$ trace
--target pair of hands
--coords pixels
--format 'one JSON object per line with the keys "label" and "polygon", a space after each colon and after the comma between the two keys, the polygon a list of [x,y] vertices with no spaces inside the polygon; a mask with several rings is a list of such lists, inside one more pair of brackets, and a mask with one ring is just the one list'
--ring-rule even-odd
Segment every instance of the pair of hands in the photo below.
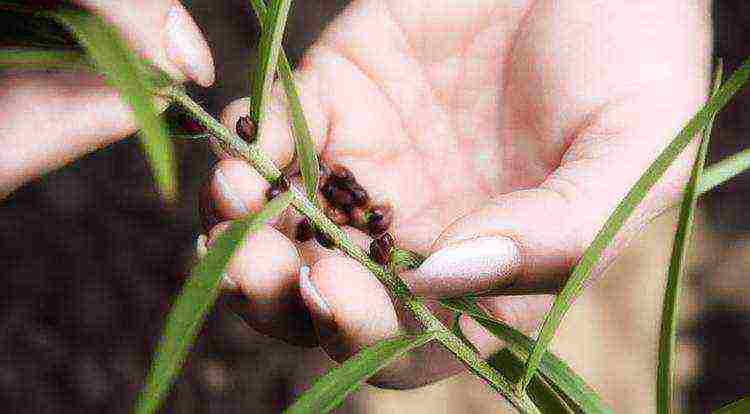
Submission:
{"label": "pair of hands", "polygon": [[[374,199],[394,206],[393,234],[400,246],[430,256],[419,269],[403,275],[416,294],[433,298],[473,292],[495,292],[480,301],[488,312],[526,332],[534,329],[548,308],[554,292],[613,209],[642,172],[705,99],[710,59],[709,1],[447,0],[356,0],[335,20],[303,59],[296,74],[303,106],[322,159],[348,166]],[[234,302],[254,329],[297,344],[320,344],[334,359],[343,360],[363,347],[406,330],[415,323],[396,306],[374,277],[352,260],[311,242],[295,243],[293,212],[249,238],[230,264],[228,277],[245,299]],[[125,105],[99,79],[83,73],[5,73],[0,91],[0,194],[7,194],[25,181],[134,131],[135,125]],[[177,0],[78,0],[117,25],[134,48],[176,78],[209,86],[215,79],[210,51],[197,26]],[[262,209],[268,185],[252,168],[239,160],[220,160],[207,187],[217,216],[228,221]],[[695,152],[692,146],[666,174],[610,247],[596,273],[601,273],[623,247],[649,220],[677,200]],[[419,386],[459,371],[461,366],[437,347],[426,347],[380,373],[374,382],[398,388]],[[294,152],[282,90],[278,87],[258,143],[281,168],[290,163]],[[503,346],[468,319],[460,320],[463,331],[485,356]],[[246,99],[228,105],[221,118],[230,129],[248,109]],[[349,235],[366,249],[370,241],[366,235],[349,227]]]}

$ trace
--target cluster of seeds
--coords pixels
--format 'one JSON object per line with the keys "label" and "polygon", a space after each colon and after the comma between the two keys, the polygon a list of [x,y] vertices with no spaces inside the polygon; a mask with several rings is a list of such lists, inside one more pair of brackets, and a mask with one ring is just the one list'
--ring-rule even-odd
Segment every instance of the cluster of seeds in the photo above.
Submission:
{"label": "cluster of seeds", "polygon": [[[393,238],[387,232],[392,223],[393,217],[392,208],[386,204],[373,204],[367,192],[356,180],[352,172],[347,168],[337,164],[329,165],[321,163],[321,185],[320,190],[323,197],[321,205],[326,216],[338,225],[350,225],[368,233],[374,239],[370,247],[370,257],[381,265],[386,263],[394,244]],[[328,248],[334,248],[334,242],[324,233],[315,228],[306,217],[297,225],[295,237],[297,241],[304,242],[314,238],[322,246]],[[277,196],[289,188],[288,178],[282,176],[275,184],[270,187],[266,195],[269,200]],[[238,131],[240,126],[238,122]]]}

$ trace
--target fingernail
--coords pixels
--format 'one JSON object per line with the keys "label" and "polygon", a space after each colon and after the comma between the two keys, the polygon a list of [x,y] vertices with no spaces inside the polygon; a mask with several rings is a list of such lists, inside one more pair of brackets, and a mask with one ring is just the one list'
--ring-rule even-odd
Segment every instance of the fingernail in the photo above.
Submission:
{"label": "fingernail", "polygon": [[225,175],[220,168],[217,168],[214,174],[214,183],[219,192],[226,203],[227,208],[231,210],[231,211],[225,213],[232,217],[239,217],[248,214],[248,209],[231,186]]}
{"label": "fingernail", "polygon": [[325,300],[312,282],[309,276],[310,270],[309,266],[302,266],[299,273],[300,281],[300,289],[308,309],[312,315],[313,323],[319,339],[322,344],[331,341],[335,336],[338,330],[336,324],[333,314]]}
{"label": "fingernail", "polygon": [[438,291],[442,287],[449,290],[464,291],[468,289],[481,289],[494,285],[497,281],[509,276],[519,264],[520,260],[519,250],[514,241],[509,238],[500,236],[491,236],[472,239],[459,242],[448,246],[430,255],[420,267],[418,271],[423,283],[434,286]]}
{"label": "fingernail", "polygon": [[166,40],[165,44],[167,56],[186,76],[202,86],[209,87],[214,81],[214,65],[210,50],[197,26],[184,8],[177,3],[170,10],[167,15],[165,36]]}

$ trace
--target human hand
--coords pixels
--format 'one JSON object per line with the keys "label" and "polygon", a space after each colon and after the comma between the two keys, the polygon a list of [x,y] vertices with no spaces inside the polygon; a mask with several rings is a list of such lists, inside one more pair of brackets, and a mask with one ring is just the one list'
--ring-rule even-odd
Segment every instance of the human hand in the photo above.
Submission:
{"label": "human hand", "polygon": [[[4,149],[0,153],[0,199],[27,181],[63,165],[88,152],[131,134],[137,129],[127,104],[121,101],[116,91],[105,85],[101,77],[82,71],[8,71],[0,74],[0,145]],[[77,0],[76,3],[100,15],[117,27],[135,50],[178,81],[192,80],[203,86],[212,85],[214,78],[213,61],[208,47],[198,27],[178,0]]]}
{"label": "human hand", "polygon": [[[361,0],[354,3],[329,27],[303,61],[297,75],[303,106],[323,160],[347,166],[376,201],[390,203],[394,209],[392,233],[400,246],[430,256],[419,269],[402,275],[416,294],[431,298],[474,293],[494,293],[480,302],[491,314],[527,332],[534,329],[578,258],[633,183],[706,98],[710,54],[710,22],[707,1],[482,1],[447,0],[442,2]],[[329,355],[340,362],[367,345],[408,330],[414,323],[391,299],[374,277],[354,261],[310,242],[295,246],[293,232],[296,217],[289,217],[251,237],[232,261],[227,275],[247,298],[245,317],[255,329],[292,342],[314,342],[299,294],[314,321],[319,342]],[[268,185],[251,167],[237,160],[220,161],[209,186],[217,217],[232,219],[262,209]],[[695,152],[691,146],[658,184],[605,253],[595,273],[600,275],[633,236],[679,197]],[[436,345],[425,347],[379,374],[373,382],[390,387],[414,387],[457,372],[461,367]],[[258,143],[281,167],[291,163],[294,148],[280,88]],[[465,317],[461,329],[485,356],[503,345]],[[231,129],[248,108],[246,99],[229,105],[222,119]],[[370,240],[356,229],[347,230],[365,248]]]}

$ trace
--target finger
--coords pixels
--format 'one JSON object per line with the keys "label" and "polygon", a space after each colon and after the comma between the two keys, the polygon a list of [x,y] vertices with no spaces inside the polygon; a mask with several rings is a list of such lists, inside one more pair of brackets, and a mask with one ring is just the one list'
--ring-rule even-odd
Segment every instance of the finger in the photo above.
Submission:
{"label": "finger", "polygon": [[[374,276],[353,260],[345,257],[331,257],[319,261],[309,270],[304,266],[300,273],[300,286],[303,298],[311,314],[321,346],[333,359],[342,362],[359,351],[382,340],[410,332],[416,323],[403,320],[395,308],[387,292]],[[431,382],[461,370],[461,365],[438,345],[433,344],[421,348],[380,371],[370,382],[386,388],[411,388]]]}
{"label": "finger", "polygon": [[[512,291],[545,293],[556,291],[616,206],[665,145],[665,140],[649,138],[675,136],[697,105],[699,93],[694,93],[692,103],[677,103],[650,93],[607,108],[590,119],[585,128],[575,136],[559,167],[536,188],[501,195],[477,211],[458,220],[446,229],[434,246],[434,252],[416,271],[404,275],[416,293],[431,296],[450,296],[473,292]],[[594,271],[594,275],[601,274],[632,237],[665,208],[675,202],[683,187],[695,149],[693,144],[668,170],[604,252]]]}
{"label": "finger", "polygon": [[[264,123],[261,127],[255,141],[266,154],[270,156],[280,169],[290,164],[294,155],[294,143],[287,106],[286,96],[279,80],[272,89],[272,98],[267,106],[267,110]],[[314,69],[303,69],[295,75],[295,82],[301,105],[305,115],[313,142],[319,154],[322,150],[326,141],[329,115],[320,98],[317,74]],[[250,98],[243,98],[232,102],[223,112],[221,116],[222,123],[232,131],[235,131],[238,119],[249,114],[250,106]]]}
{"label": "finger", "polygon": [[[226,276],[236,287],[227,301],[231,308],[237,312],[251,327],[259,332],[299,345],[314,345],[316,341],[310,320],[299,293],[298,272],[301,262],[295,246],[289,239],[271,227],[265,226],[260,230],[248,236],[244,242],[234,255],[226,271]],[[212,232],[212,240],[216,237],[218,232]]]}
{"label": "finger", "polygon": [[178,0],[77,0],[79,4],[94,11],[116,26],[129,44],[146,58],[176,79],[182,81],[188,78],[205,87],[210,86],[214,80],[214,65],[210,50],[200,30],[187,11]]}
{"label": "finger", "polygon": [[[491,316],[507,324],[528,335],[532,333],[543,319],[554,300],[554,295],[530,295],[528,296],[509,296],[485,298],[478,301],[479,305]],[[471,317],[463,314],[459,321],[462,333],[477,349],[482,356],[486,358],[503,348],[505,343],[489,332]]]}

